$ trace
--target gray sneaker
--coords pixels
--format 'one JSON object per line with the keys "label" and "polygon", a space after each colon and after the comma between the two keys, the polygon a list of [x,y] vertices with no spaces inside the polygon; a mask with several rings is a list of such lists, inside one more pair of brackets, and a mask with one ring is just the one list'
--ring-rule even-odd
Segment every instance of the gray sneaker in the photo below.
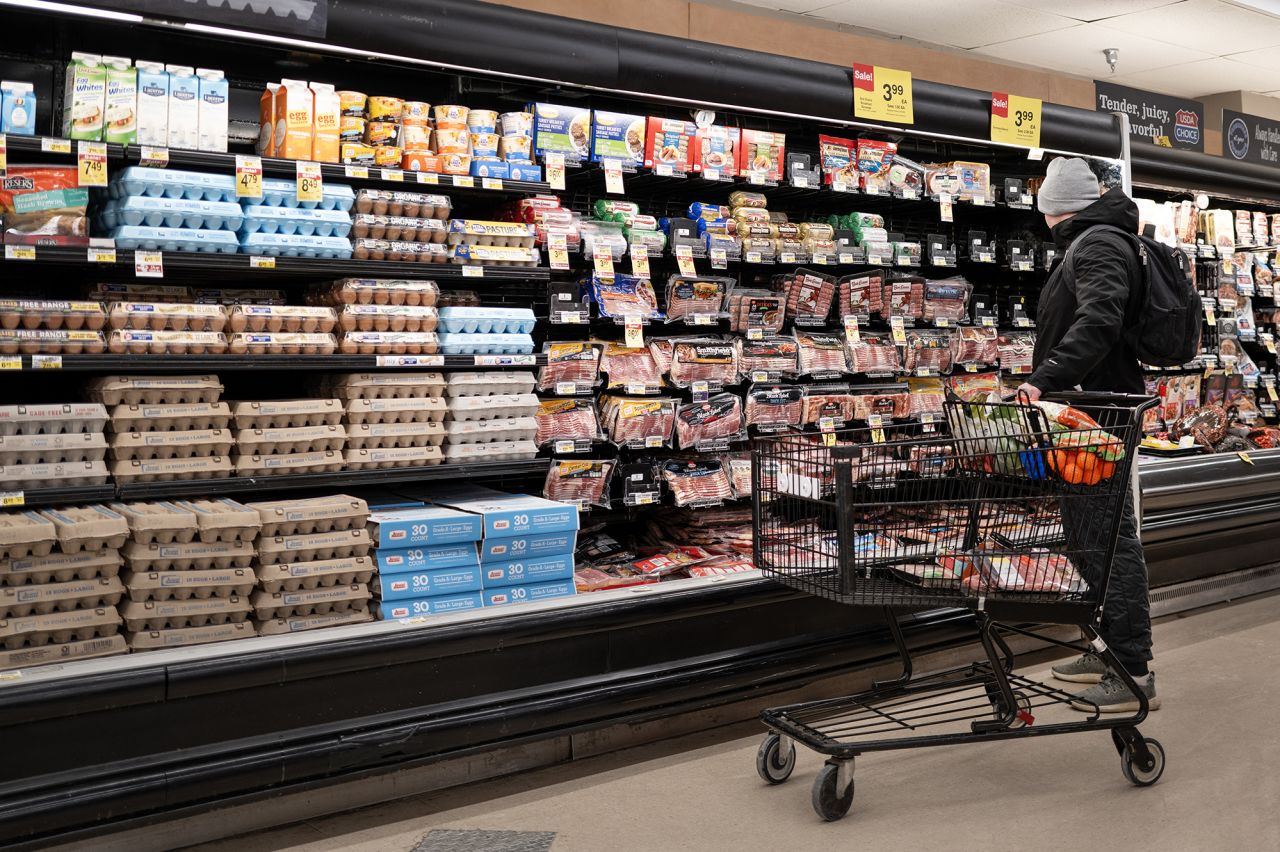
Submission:
{"label": "gray sneaker", "polygon": [[1090,653],[1086,653],[1079,657],[1052,667],[1052,674],[1056,679],[1070,682],[1095,684],[1101,681],[1103,677],[1108,671],[1106,663],[1097,655]]}
{"label": "gray sneaker", "polygon": [[[1109,672],[1096,685],[1076,695],[1077,699],[1070,704],[1072,708],[1080,711],[1092,713],[1096,710],[1102,713],[1133,713],[1139,710],[1139,701],[1120,677]],[[1156,694],[1153,672],[1146,676],[1134,678],[1138,685],[1146,695],[1149,709],[1154,711],[1160,708],[1160,700]]]}

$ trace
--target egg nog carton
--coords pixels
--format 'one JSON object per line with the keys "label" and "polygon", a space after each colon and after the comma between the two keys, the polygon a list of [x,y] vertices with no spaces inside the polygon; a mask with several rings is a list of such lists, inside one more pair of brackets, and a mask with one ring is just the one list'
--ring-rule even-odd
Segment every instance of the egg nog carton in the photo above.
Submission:
{"label": "egg nog carton", "polygon": [[248,596],[231,595],[226,596],[159,601],[155,600],[142,601],[126,600],[118,607],[127,631],[159,630],[244,622],[252,611]]}
{"label": "egg nog carton", "polygon": [[372,546],[371,538],[365,528],[267,538],[260,539],[258,546],[258,566],[268,566],[280,564],[290,565],[318,560],[328,560],[367,556]]}
{"label": "egg nog carton", "polygon": [[439,464],[443,462],[444,457],[441,448],[437,446],[347,450],[345,454],[345,466],[349,469],[383,469],[417,467]]}
{"label": "egg nog carton", "polygon": [[225,429],[192,429],[194,430],[159,432],[118,432],[111,437],[111,449],[113,458],[117,460],[150,460],[183,459],[227,455],[236,444],[232,431]]}
{"label": "egg nog carton", "polygon": [[62,507],[58,509],[44,509],[39,513],[55,525],[60,551],[67,554],[74,554],[83,551],[100,551],[104,549],[119,549],[129,536],[128,524],[124,517],[104,505]]}
{"label": "egg nog carton", "polygon": [[350,456],[354,450],[386,449],[416,447],[438,447],[442,445],[445,437],[445,424],[438,422],[409,422],[405,423],[372,423],[351,424],[347,426],[347,455]]}
{"label": "egg nog carton", "polygon": [[254,455],[280,455],[342,449],[346,439],[345,431],[341,425],[319,425],[296,428],[238,429],[235,434],[235,442],[241,454]]}
{"label": "egg nog carton", "polygon": [[53,663],[61,664],[73,661],[125,653],[129,649],[122,635],[115,635],[80,641],[46,645],[36,648],[25,648],[20,650],[0,652],[0,669],[25,669],[44,664]]}
{"label": "egg nog carton", "polygon": [[369,516],[369,508],[365,500],[347,495],[333,495],[307,499],[261,502],[246,504],[258,513],[261,524],[261,534],[264,538],[336,531],[364,528]]}
{"label": "egg nog carton", "polygon": [[260,621],[273,619],[349,612],[355,610],[367,610],[369,601],[372,596],[368,586],[361,583],[290,592],[285,591],[272,593],[261,589],[252,594],[254,617]]}
{"label": "egg nog carton", "polygon": [[112,465],[111,475],[118,483],[125,484],[160,481],[216,479],[229,477],[234,470],[231,460],[225,456],[199,456],[201,457],[144,460],[140,459],[120,459]]}
{"label": "egg nog carton", "polygon": [[176,647],[183,647],[252,637],[256,635],[256,630],[250,622],[245,622],[189,628],[180,628],[134,632],[128,635],[128,645],[131,650],[138,651]]}
{"label": "egg nog carton", "polygon": [[68,404],[12,405],[0,406],[0,435],[40,435],[102,432],[107,420],[106,410],[102,405],[90,403],[72,403]]}
{"label": "egg nog carton", "polygon": [[336,586],[347,586],[358,583],[368,584],[373,576],[376,567],[370,556],[351,557],[289,564],[277,564],[259,567],[257,571],[260,588],[269,593],[288,591],[311,590]]}
{"label": "egg nog carton", "polygon": [[202,543],[252,541],[258,536],[261,524],[257,510],[228,498],[213,498],[213,499],[177,501],[175,505],[180,509],[191,512],[196,516],[199,537]]}
{"label": "egg nog carton", "polygon": [[56,530],[52,522],[35,511],[21,511],[23,512],[0,513],[0,560],[19,560],[34,556],[39,557],[47,556],[51,552],[56,539]]}
{"label": "egg nog carton", "polygon": [[300,632],[308,630],[374,621],[373,613],[369,610],[367,602],[355,601],[344,612],[274,618],[256,621],[259,635],[276,635]]}
{"label": "egg nog carton", "polygon": [[0,587],[0,618],[19,618],[34,615],[68,611],[77,609],[113,606],[119,602],[124,592],[124,588],[119,577],[106,577],[55,583]]}
{"label": "egg nog carton", "polygon": [[61,464],[104,460],[107,447],[106,441],[101,432],[71,434],[0,436],[0,465]]}
{"label": "egg nog carton", "polygon": [[208,542],[193,541],[187,543],[153,544],[126,543],[121,552],[127,565],[134,572],[211,571],[250,567],[255,553],[253,545],[250,541],[226,541]]}
{"label": "egg nog carton", "polygon": [[195,539],[197,522],[194,512],[181,508],[168,501],[113,503],[108,507],[126,518],[133,541],[143,544],[160,543],[189,542]]}
{"label": "egg nog carton", "polygon": [[252,568],[226,568],[228,569],[173,571],[128,571],[122,575],[130,600],[138,602],[198,599],[247,595],[257,585],[257,578]]}
{"label": "egg nog carton", "polygon": [[226,430],[231,420],[231,408],[224,402],[207,403],[118,405],[111,408],[111,428],[116,432],[153,432],[218,429]]}
{"label": "egg nog carton", "polygon": [[224,388],[216,375],[169,376],[127,376],[112,375],[95,378],[87,385],[87,393],[90,399],[108,406],[129,405],[169,405],[178,404],[217,403]]}
{"label": "egg nog carton", "polygon": [[115,606],[93,608],[0,620],[0,646],[6,651],[83,641],[115,635],[121,626],[121,619]]}
{"label": "egg nog carton", "polygon": [[235,402],[232,411],[237,429],[294,428],[323,425],[337,425],[342,421],[343,410],[341,401],[336,399],[299,399],[291,400]]}
{"label": "egg nog carton", "polygon": [[45,555],[0,561],[0,586],[27,586],[115,577],[119,574],[122,563],[121,555],[115,550],[84,551],[74,554],[52,553]]}

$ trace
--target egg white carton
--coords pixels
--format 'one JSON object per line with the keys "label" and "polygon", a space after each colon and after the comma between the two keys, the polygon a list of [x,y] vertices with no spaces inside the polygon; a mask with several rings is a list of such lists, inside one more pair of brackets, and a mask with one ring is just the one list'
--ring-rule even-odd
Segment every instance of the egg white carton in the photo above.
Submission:
{"label": "egg white carton", "polygon": [[114,577],[119,574],[123,562],[117,550],[85,551],[74,554],[53,553],[5,560],[0,560],[0,585],[9,586],[37,585]]}
{"label": "egg white carton", "polygon": [[233,306],[228,311],[228,330],[234,333],[251,332],[270,332],[331,333],[337,322],[337,313],[332,307],[242,304]]}
{"label": "egg white carton", "polygon": [[168,501],[116,503],[109,504],[109,508],[126,518],[129,526],[132,540],[142,544],[160,543],[167,544],[177,542],[186,543],[194,540],[197,530],[197,520],[194,512],[179,507]]}
{"label": "egg white carton", "polygon": [[231,420],[231,409],[226,402],[205,403],[118,405],[112,408],[110,421],[112,430],[117,433],[204,430],[226,430]]}
{"label": "egg white carton", "polygon": [[439,338],[435,332],[344,332],[338,344],[339,350],[345,354],[436,354],[439,349]]}
{"label": "egg white carton", "polygon": [[349,469],[385,469],[427,466],[442,463],[443,457],[440,447],[436,446],[347,450],[345,454],[345,466]]}
{"label": "egg white carton", "polygon": [[108,236],[113,240],[117,249],[140,251],[211,253],[238,253],[240,244],[234,231],[225,230],[202,230],[187,228],[132,226],[118,226],[108,232]]}
{"label": "egg white carton", "polygon": [[342,422],[343,410],[342,402],[337,399],[298,399],[292,400],[252,401],[234,403],[232,411],[237,429],[301,428],[309,426],[336,425]]}
{"label": "egg white carton", "polygon": [[0,435],[0,465],[58,464],[104,460],[107,446],[105,438],[101,432],[47,435],[18,435],[12,436]]}
{"label": "egg white carton", "polygon": [[130,166],[118,173],[109,184],[108,192],[111,198],[118,199],[131,196],[228,202],[234,204],[237,200],[234,174],[225,173],[210,173],[137,166]]}
{"label": "egg white carton", "polygon": [[257,568],[260,587],[265,591],[271,593],[286,591],[312,590],[340,585],[345,586],[357,583],[368,584],[375,573],[376,565],[369,556],[353,557],[288,564],[278,564]]}
{"label": "egg white carton", "polygon": [[235,432],[235,442],[241,454],[256,455],[279,455],[343,449],[346,439],[345,429],[338,424],[296,428],[240,429]]}
{"label": "egg white carton", "polygon": [[262,256],[322,258],[329,259],[349,259],[352,255],[352,245],[345,237],[331,236],[311,236],[259,233],[245,235],[240,241],[240,249],[243,253]]}
{"label": "egg white carton", "polygon": [[444,307],[439,311],[439,326],[442,331],[452,333],[531,334],[537,322],[531,309],[523,308],[475,307]]}
{"label": "egg white carton", "polygon": [[435,332],[439,323],[439,316],[435,307],[427,306],[357,304],[343,306],[338,316],[338,325],[344,331]]}
{"label": "egg white carton", "polygon": [[250,503],[246,505],[257,512],[261,523],[261,535],[265,538],[347,530],[364,527],[369,517],[369,507],[363,499],[341,494],[314,498]]}
{"label": "egg white carton", "polygon": [[233,475],[234,469],[231,459],[226,456],[209,456],[202,457],[146,460],[136,459],[117,460],[112,466],[111,475],[119,484],[126,484],[190,479],[194,480],[226,478]]}
{"label": "egg white carton", "polygon": [[14,651],[0,651],[0,670],[23,669],[50,663],[64,663],[75,660],[93,658],[124,653],[129,650],[123,635],[114,635],[69,643],[45,645],[37,648],[26,648]]}
{"label": "egg white carton", "polygon": [[116,635],[121,627],[121,619],[114,605],[94,608],[0,620],[0,647],[7,651],[90,640],[96,638]]}
{"label": "egg white carton", "polygon": [[199,540],[204,543],[253,541],[259,535],[261,520],[256,510],[229,498],[218,498],[176,501],[175,505],[180,509],[191,512],[196,516]]}
{"label": "egg white carton", "polygon": [[444,374],[437,372],[396,372],[376,374],[341,374],[323,379],[321,383],[321,392],[344,400],[359,399],[389,399],[413,397],[440,397],[446,388]]}
{"label": "egg white carton", "polygon": [[111,453],[114,460],[167,460],[228,455],[235,444],[234,434],[229,429],[194,429],[183,431],[146,432],[116,432],[111,439]]}
{"label": "egg white carton", "polygon": [[239,204],[229,201],[211,201],[135,196],[113,199],[102,205],[99,210],[99,223],[107,230],[122,226],[140,226],[238,231],[244,222],[243,208]]}
{"label": "egg white carton", "polygon": [[222,597],[190,598],[184,600],[146,601],[125,600],[119,608],[126,630],[133,631],[172,629],[244,622],[252,611],[248,596],[231,595]]}
{"label": "egg white carton", "polygon": [[291,592],[267,592],[261,589],[252,594],[254,616],[258,621],[356,611],[367,611],[368,603],[372,596],[368,586],[361,583],[354,583],[349,585]]}
{"label": "egg white carton", "polygon": [[444,449],[446,463],[476,463],[496,461],[534,459],[537,455],[537,445],[532,441],[509,441],[500,442],[446,445]]}
{"label": "egg white carton", "polygon": [[446,354],[531,354],[534,348],[532,337],[528,334],[490,334],[440,333],[438,342],[440,351]]}
{"label": "egg white carton", "polygon": [[277,474],[282,475],[341,471],[344,466],[341,451],[330,450],[279,455],[252,455],[240,454],[235,457],[234,463],[236,474],[243,477],[250,477],[262,474]]}
{"label": "egg white carton", "polygon": [[489,396],[497,394],[531,394],[536,386],[536,377],[534,373],[526,371],[503,370],[501,371],[470,371],[453,373],[449,376],[447,384],[447,396],[452,397]]}
{"label": "egg white carton", "polygon": [[341,211],[345,213],[350,211],[355,202],[355,191],[348,185],[324,182],[321,201],[298,201],[296,180],[267,178],[262,180],[262,198],[245,198],[240,200],[246,208],[246,213],[253,213],[249,208],[260,206]]}
{"label": "egg white carton", "polygon": [[234,354],[333,354],[338,348],[337,340],[332,334],[322,333],[279,332],[231,334],[228,341],[228,350]]}
{"label": "egg white carton", "polygon": [[331,560],[367,556],[372,546],[371,538],[367,530],[363,527],[353,529],[264,538],[259,541],[258,552],[258,566],[287,565],[318,560]]}
{"label": "egg white carton", "polygon": [[466,421],[496,418],[535,417],[539,407],[539,398],[530,392],[518,394],[497,394],[486,396],[457,397],[450,399],[448,406],[449,419],[453,421]]}
{"label": "egg white carton", "polygon": [[43,557],[50,553],[56,540],[56,530],[52,522],[35,511],[0,512],[0,560],[23,559],[33,556]]}
{"label": "egg white carton", "polygon": [[0,466],[0,490],[20,490],[56,487],[76,487],[107,484],[108,476],[106,464],[101,461],[87,461],[62,464],[45,464]]}
{"label": "egg white carton", "polygon": [[107,342],[107,349],[114,354],[224,354],[228,348],[227,337],[221,332],[179,331],[147,331],[123,329],[112,331]]}
{"label": "egg white carton", "polygon": [[354,399],[346,401],[346,416],[348,424],[411,423],[441,422],[449,408],[442,398],[432,397],[413,397],[396,399]]}
{"label": "egg white carton", "polygon": [[262,205],[244,207],[244,217],[241,227],[237,229],[243,234],[293,235],[348,238],[352,229],[352,218],[343,211],[332,209],[308,209]]}
{"label": "egg white carton", "polygon": [[102,432],[107,420],[107,411],[103,405],[91,403],[73,403],[69,404],[28,405],[12,405],[0,406],[0,435],[42,435]]}
{"label": "egg white carton", "polygon": [[247,595],[257,585],[257,577],[252,568],[229,568],[231,569],[176,571],[126,571],[122,576],[130,600],[140,602],[153,600],[158,601],[198,599]]}
{"label": "egg white carton", "polygon": [[169,544],[129,542],[120,550],[127,564],[134,572],[167,572],[228,570],[234,568],[249,568],[256,552],[251,541],[198,542],[193,541],[186,543],[177,542]]}
{"label": "egg white carton", "polygon": [[119,602],[125,590],[118,576],[53,583],[24,585],[16,587],[0,587],[0,618],[19,618],[33,615],[67,611],[78,609],[113,606]]}
{"label": "egg white carton", "polygon": [[440,422],[410,423],[351,424],[347,426],[347,455],[349,459],[354,451],[419,447],[438,447],[442,445],[445,437],[445,426]]}
{"label": "egg white carton", "polygon": [[276,635],[300,632],[308,630],[369,622],[375,620],[366,602],[354,601],[345,612],[266,619],[257,621],[258,635]]}
{"label": "egg white carton", "polygon": [[74,554],[84,551],[96,552],[105,549],[119,549],[130,535],[126,518],[103,505],[90,505],[44,509],[39,513],[55,525],[60,552],[67,554]]}
{"label": "egg white carton", "polygon": [[449,223],[448,244],[453,245],[462,244],[472,246],[507,246],[528,248],[534,245],[536,237],[535,229],[532,224],[520,222],[507,222],[467,219],[451,219]]}
{"label": "egg white carton", "polygon": [[188,628],[179,628],[133,632],[127,636],[129,648],[134,651],[141,651],[164,648],[192,646],[252,637],[257,635],[255,628],[249,621],[235,623]]}
{"label": "egg white carton", "polygon": [[532,417],[516,417],[514,418],[494,418],[481,420],[451,421],[444,425],[449,445],[479,443],[521,441],[534,441],[537,431],[537,420]]}
{"label": "egg white carton", "polygon": [[224,387],[216,375],[170,376],[124,376],[112,375],[91,379],[87,387],[87,395],[95,401],[110,406],[127,405],[162,405],[208,403],[218,403]]}
{"label": "egg white carton", "polygon": [[140,302],[113,302],[108,307],[108,326],[113,330],[219,332],[225,329],[227,322],[227,310],[220,305],[185,303]]}

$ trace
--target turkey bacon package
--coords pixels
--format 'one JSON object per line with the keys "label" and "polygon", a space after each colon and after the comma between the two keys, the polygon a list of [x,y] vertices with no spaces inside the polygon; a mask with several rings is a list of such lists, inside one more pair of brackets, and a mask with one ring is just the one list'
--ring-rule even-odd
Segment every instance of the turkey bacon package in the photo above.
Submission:
{"label": "turkey bacon package", "polygon": [[0,182],[0,225],[3,229],[5,244],[40,245],[88,245],[88,223],[86,212],[89,196],[88,188],[78,187],[77,167],[35,166],[11,166]]}

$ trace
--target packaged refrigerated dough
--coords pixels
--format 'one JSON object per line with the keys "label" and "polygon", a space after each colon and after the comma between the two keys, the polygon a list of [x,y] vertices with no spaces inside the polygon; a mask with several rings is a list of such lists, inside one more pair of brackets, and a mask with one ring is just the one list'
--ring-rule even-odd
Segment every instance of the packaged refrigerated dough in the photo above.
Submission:
{"label": "packaged refrigerated dough", "polygon": [[260,534],[265,538],[347,530],[363,528],[368,519],[369,508],[365,500],[347,495],[330,495],[316,498],[248,503],[247,507],[257,512],[261,525]]}
{"label": "packaged refrigerated dough", "polygon": [[194,512],[181,508],[168,501],[152,502],[114,503],[109,505],[111,509],[125,517],[128,523],[132,540],[143,544],[158,543],[189,542],[195,538],[197,521]]}
{"label": "packaged refrigerated dough", "polygon": [[227,455],[235,445],[235,436],[227,429],[194,429],[190,430],[155,432],[116,432],[111,439],[111,455],[114,460],[165,460]]}
{"label": "packaged refrigerated dough", "polygon": [[217,403],[224,388],[216,375],[170,376],[118,376],[112,375],[91,379],[87,386],[88,397],[96,402],[111,406],[125,404],[138,405]]}
{"label": "packaged refrigerated dough", "polygon": [[245,305],[235,305],[228,310],[227,329],[231,332],[281,332],[328,333],[333,331],[337,320],[336,312],[330,307],[305,306]]}
{"label": "packaged refrigerated dough", "polygon": [[233,402],[232,413],[237,429],[259,429],[331,425],[336,425],[342,421],[343,405],[341,400],[332,399],[310,399]]}
{"label": "packaged refrigerated dough", "polygon": [[231,419],[231,408],[224,402],[186,404],[138,405],[125,404],[113,406],[109,417],[113,432],[172,431],[226,429]]}
{"label": "packaged refrigerated dough", "polygon": [[113,330],[108,340],[107,347],[114,354],[224,354],[227,350],[227,337],[220,332],[163,331]]}
{"label": "packaged refrigerated dough", "polygon": [[10,436],[0,435],[0,466],[42,464],[61,464],[90,461],[100,461],[105,458],[107,447],[106,440],[102,433],[80,433],[72,435],[57,434],[49,435],[30,435]]}
{"label": "packaged refrigerated dough", "polygon": [[333,354],[338,348],[337,340],[331,333],[273,332],[231,334],[227,349],[234,354]]}

